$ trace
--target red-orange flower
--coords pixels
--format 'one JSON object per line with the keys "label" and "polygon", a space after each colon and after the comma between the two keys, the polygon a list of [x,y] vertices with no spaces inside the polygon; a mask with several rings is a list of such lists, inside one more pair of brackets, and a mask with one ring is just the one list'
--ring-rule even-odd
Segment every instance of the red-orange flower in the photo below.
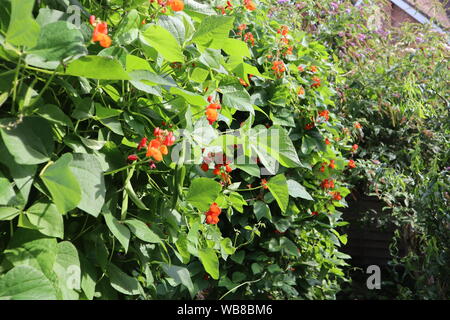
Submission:
{"label": "red-orange flower", "polygon": [[255,4],[252,0],[245,0],[243,1],[245,8],[246,6],[247,10],[252,11],[256,9],[256,5]]}
{"label": "red-orange flower", "polygon": [[343,198],[342,197],[339,192],[330,192],[331,197],[332,195],[333,200],[339,201]]}
{"label": "red-orange flower", "polygon": [[182,11],[184,8],[184,2],[181,0],[168,0],[167,4],[170,6],[173,11]]}
{"label": "red-orange flower", "polygon": [[111,38],[107,35],[108,31],[107,27],[107,23],[105,22],[95,23],[94,21],[95,26],[92,37],[92,41],[95,42],[99,42],[101,46],[106,48],[110,47],[110,46],[112,42]]}
{"label": "red-orange flower", "polygon": [[129,155],[127,159],[130,161],[134,161],[138,160],[138,159],[137,155]]}
{"label": "red-orange flower", "polygon": [[309,130],[315,127],[315,126],[314,122],[310,122],[312,123],[308,123],[305,127],[305,130]]}
{"label": "red-orange flower", "polygon": [[209,165],[206,163],[204,161],[201,165],[201,169],[206,172],[209,170]]}
{"label": "red-orange flower", "polygon": [[312,212],[311,213],[312,216],[317,216],[318,214],[318,212],[316,211],[314,211]]}
{"label": "red-orange flower", "polygon": [[299,87],[297,90],[297,94],[300,95],[304,95],[305,93],[305,91],[303,87]]}
{"label": "red-orange flower", "polygon": [[327,145],[331,144],[331,143],[327,137],[325,140],[325,144]]}
{"label": "red-orange flower", "polygon": [[326,122],[327,121],[329,120],[329,112],[328,110],[324,110],[320,112],[319,111],[319,116],[324,118]]}
{"label": "red-orange flower", "polygon": [[245,24],[241,24],[238,26],[238,30],[242,31],[246,29],[247,27],[247,25]]}
{"label": "red-orange flower", "polygon": [[299,72],[303,72],[304,70],[303,66],[298,66],[298,70]]}
{"label": "red-orange flower", "polygon": [[330,167],[332,169],[336,168],[335,167],[335,160],[330,160],[329,168]]}
{"label": "red-orange flower", "polygon": [[220,109],[221,109],[221,107],[219,103],[211,103],[206,107],[206,111],[205,113],[210,125],[212,125],[218,118],[218,114],[217,110]]}
{"label": "red-orange flower", "polygon": [[221,209],[215,202],[211,204],[209,210],[205,213],[206,217],[206,223],[209,224],[216,224],[219,222],[219,218],[218,217],[221,213]]}
{"label": "red-orange flower", "polygon": [[350,159],[348,162],[348,167],[354,169],[352,168],[356,168],[356,164],[354,160]]}
{"label": "red-orange flower", "polygon": [[287,26],[283,25],[280,29],[277,30],[277,33],[281,34],[280,33],[284,36],[286,36],[288,34],[289,28]]}
{"label": "red-orange flower", "polygon": [[263,178],[262,180],[261,178],[261,184],[264,189],[268,189],[267,180]]}
{"label": "red-orange flower", "polygon": [[313,66],[310,67],[309,70],[314,73],[316,73],[318,71],[317,67],[313,65]]}
{"label": "red-orange flower", "polygon": [[137,148],[139,150],[146,146],[147,144],[147,138],[145,137],[143,138],[142,138]]}
{"label": "red-orange flower", "polygon": [[356,144],[355,143],[352,147],[352,151],[355,152],[358,148],[359,146]]}
{"label": "red-orange flower", "polygon": [[362,128],[361,124],[359,122],[355,122],[354,125],[354,127],[358,129]]}

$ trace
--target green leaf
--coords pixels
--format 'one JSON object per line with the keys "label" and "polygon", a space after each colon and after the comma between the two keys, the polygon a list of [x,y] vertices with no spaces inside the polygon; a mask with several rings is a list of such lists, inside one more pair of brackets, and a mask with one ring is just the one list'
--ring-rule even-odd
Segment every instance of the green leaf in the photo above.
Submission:
{"label": "green leaf", "polygon": [[136,295],[140,293],[139,288],[139,283],[137,279],[128,275],[116,266],[114,264],[110,263],[107,268],[107,274],[110,280],[110,283],[113,288],[121,293],[128,295]]}
{"label": "green leaf", "polygon": [[95,293],[96,283],[98,280],[97,273],[95,268],[84,256],[80,254],[81,274],[81,282],[80,286],[88,300],[92,300],[94,297]]}
{"label": "green leaf", "polygon": [[131,219],[123,221],[128,225],[128,226],[132,233],[136,235],[138,238],[146,242],[153,243],[160,243],[162,242],[159,236],[152,231],[145,223],[139,220],[135,219]]}
{"label": "green leaf", "polygon": [[230,238],[225,238],[220,241],[221,246],[221,250],[226,253],[226,254],[231,255],[235,253],[236,249],[233,245],[233,244]]}
{"label": "green leaf", "polygon": [[12,207],[0,207],[0,221],[3,220],[11,220],[15,218],[16,216],[20,214],[20,210],[16,208]]}
{"label": "green leaf", "polygon": [[80,186],[75,176],[70,169],[70,164],[73,159],[72,154],[67,153],[62,156],[54,163],[47,167],[43,173],[41,173],[40,177],[50,192],[53,201],[56,205],[60,213],[64,213],[73,209],[79,204],[82,196]]}
{"label": "green leaf", "polygon": [[13,179],[19,192],[18,196],[23,201],[23,205],[26,205],[32,185],[34,181],[34,177],[37,167],[36,165],[20,165],[16,163],[12,155],[8,151],[2,140],[0,140],[0,154],[2,155],[0,158],[0,163],[1,163],[8,168],[10,176],[12,176]]}
{"label": "green leaf", "polygon": [[47,120],[60,125],[67,126],[73,129],[73,125],[71,120],[60,108],[55,105],[49,104],[45,104],[47,105],[40,105],[36,111],[37,114]]}
{"label": "green leaf", "polygon": [[181,46],[173,35],[167,30],[163,27],[158,25],[150,25],[141,35],[141,39],[147,44],[151,45],[155,49],[167,60],[170,62],[184,62],[184,57]]}
{"label": "green leaf", "polygon": [[192,181],[189,189],[187,197],[187,201],[202,211],[208,211],[209,207],[214,201],[218,196],[222,188],[221,185],[212,179],[206,178],[197,178]]}
{"label": "green leaf", "polygon": [[17,201],[16,194],[13,188],[13,186],[6,177],[5,178],[2,172],[0,172],[0,205],[13,206],[19,204]]}
{"label": "green leaf", "polygon": [[203,265],[206,272],[210,274],[213,279],[218,280],[219,276],[219,262],[217,256],[215,252],[212,248],[203,248],[198,251],[198,255],[200,260]]}
{"label": "green leaf", "polygon": [[13,266],[24,265],[31,266],[43,272],[47,278],[54,279],[53,266],[56,260],[57,244],[56,239],[48,237],[35,230],[20,228],[15,230],[14,234],[9,243],[7,248],[4,252],[5,257]]}
{"label": "green leaf", "polygon": [[228,17],[215,15],[213,16],[209,16],[204,18],[201,23],[197,30],[193,36],[192,41],[201,46],[215,49],[219,49],[225,47],[225,39],[228,39],[229,33],[233,26],[234,17]]}
{"label": "green leaf", "polygon": [[[54,148],[52,129],[48,121],[37,117],[26,117],[20,122],[9,130],[4,128],[0,129],[1,135],[5,145],[9,152],[18,164],[27,164],[25,165],[39,164],[49,160]],[[8,118],[0,120],[0,124],[6,125],[17,120]]]}
{"label": "green leaf", "polygon": [[237,211],[242,213],[244,211],[243,206],[246,206],[247,204],[247,203],[241,194],[240,194],[236,192],[231,192],[229,195],[228,199],[231,203],[231,204]]}
{"label": "green leaf", "polygon": [[55,263],[53,268],[58,280],[58,292],[63,300],[78,300],[79,296],[78,292],[81,288],[81,271],[79,258],[77,249],[70,241],[63,241],[57,244],[57,254]]}
{"label": "green leaf", "polygon": [[127,252],[129,244],[130,236],[130,232],[128,228],[123,224],[116,219],[109,211],[103,211],[102,213],[105,219],[105,221],[109,229],[113,234],[119,241],[125,249],[125,252]]}
{"label": "green leaf", "polygon": [[223,49],[228,55],[239,56],[251,57],[249,49],[246,43],[240,40],[236,39],[230,39],[225,39]]}
{"label": "green leaf", "polygon": [[52,69],[56,68],[60,63],[60,62],[69,57],[79,57],[89,54],[84,44],[84,39],[82,33],[74,25],[64,21],[58,21],[46,25],[42,27],[39,39],[36,46],[27,51],[26,62],[29,64]]}
{"label": "green leaf", "polygon": [[35,0],[10,0],[11,4],[11,13],[10,22],[6,36],[6,41],[16,46],[32,47],[36,45],[40,30],[40,25],[33,19],[32,13],[35,2]]}
{"label": "green leaf", "polygon": [[158,25],[162,26],[163,27],[170,32],[177,41],[181,46],[183,45],[186,38],[186,29],[184,24],[181,20],[179,16],[171,16],[161,15],[160,17],[159,15]]}
{"label": "green leaf", "polygon": [[134,10],[129,11],[125,17],[121,21],[114,35],[113,42],[122,45],[126,45],[131,43],[137,39],[139,34],[139,29],[141,21],[138,11]]}
{"label": "green leaf", "polygon": [[258,221],[262,219],[260,218],[267,218],[270,222],[272,219],[270,209],[267,204],[262,201],[256,201],[254,204],[254,211],[256,218],[257,216]]}
{"label": "green leaf", "polygon": [[56,206],[50,203],[37,202],[26,211],[27,217],[30,223],[36,227],[38,231],[45,235],[52,237],[57,237],[61,239],[64,237],[64,225],[63,218],[61,214],[58,210]]}
{"label": "green leaf", "polygon": [[181,96],[182,97],[190,104],[198,106],[206,106],[207,102],[203,96],[191,92],[177,87],[171,87],[170,89],[170,93]]}
{"label": "green leaf", "polygon": [[82,153],[73,153],[73,159],[70,163],[70,169],[76,178],[81,188],[81,199],[77,206],[80,209],[96,217],[99,215],[105,201],[106,188],[102,168],[100,163],[94,155]]}
{"label": "green leaf", "polygon": [[85,56],[68,64],[65,74],[69,75],[102,80],[130,80],[130,76],[125,71],[122,66],[118,60],[106,57],[96,56]]}
{"label": "green leaf", "polygon": [[289,239],[285,237],[281,237],[280,240],[280,245],[285,253],[291,255],[298,257],[300,256],[300,254],[296,245]]}
{"label": "green leaf", "polygon": [[169,265],[163,262],[162,267],[163,269],[166,274],[173,279],[174,279],[177,284],[183,284],[188,290],[192,298],[193,297],[194,297],[196,293],[194,289],[194,285],[193,285],[189,271],[187,268],[174,265]]}
{"label": "green leaf", "polygon": [[254,115],[254,111],[250,96],[246,90],[241,86],[226,86],[220,88],[223,95],[222,99],[223,105],[242,111],[247,111]]}
{"label": "green leaf", "polygon": [[25,265],[21,265],[15,267],[7,272],[4,276],[0,278],[0,300],[56,300],[56,294],[55,289],[50,281],[45,276],[42,272],[30,266]]}
{"label": "green leaf", "polygon": [[295,198],[302,198],[308,200],[314,200],[311,196],[302,185],[297,182],[298,181],[293,180],[289,179],[291,180],[287,180],[289,195]]}
{"label": "green leaf", "polygon": [[289,201],[288,185],[285,177],[284,174],[280,174],[271,178],[267,184],[268,187],[278,204],[282,212],[285,212],[287,208]]}

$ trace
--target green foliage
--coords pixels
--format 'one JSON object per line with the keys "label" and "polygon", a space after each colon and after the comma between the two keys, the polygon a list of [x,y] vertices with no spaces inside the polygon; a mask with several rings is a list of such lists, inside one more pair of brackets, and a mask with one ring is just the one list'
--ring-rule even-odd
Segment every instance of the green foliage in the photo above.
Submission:
{"label": "green foliage", "polygon": [[[9,24],[0,22],[0,299],[159,299],[202,298],[319,299],[334,298],[345,278],[343,271],[347,257],[338,251],[347,238],[336,230],[342,225],[340,207],[346,207],[345,197],[349,192],[344,174],[351,137],[342,132],[341,116],[334,109],[335,86],[339,70],[324,44],[302,31],[292,29],[284,39],[280,31],[285,21],[267,18],[269,4],[259,3],[257,10],[249,11],[237,1],[229,15],[224,16],[210,5],[187,1],[184,12],[162,11],[158,3],[111,1],[107,8],[93,1],[80,1],[86,10],[108,22],[108,35],[113,40],[110,47],[92,41],[93,28],[83,16],[80,26],[52,1],[18,1],[10,0],[0,13],[8,18]],[[148,142],[158,138],[157,127],[176,138],[173,144],[160,140],[169,152]],[[210,99],[220,104],[217,121],[208,122],[205,114]],[[323,184],[323,179],[332,179],[343,199],[335,200]],[[206,217],[216,204],[221,210],[218,224],[207,222]],[[321,171],[320,167],[334,160],[337,166]],[[286,69],[278,72],[275,65],[281,61]],[[144,146],[137,147],[144,137],[149,139]],[[210,167],[205,171],[202,161]],[[161,151],[161,160],[155,153]]]}

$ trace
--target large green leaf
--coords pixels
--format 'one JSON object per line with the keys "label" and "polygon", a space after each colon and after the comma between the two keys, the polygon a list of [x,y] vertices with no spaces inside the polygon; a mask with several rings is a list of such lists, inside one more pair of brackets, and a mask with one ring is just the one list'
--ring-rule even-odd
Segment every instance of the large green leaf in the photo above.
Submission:
{"label": "large green leaf", "polygon": [[136,295],[140,293],[139,288],[139,283],[137,279],[128,275],[128,274],[124,273],[121,269],[114,265],[115,264],[110,263],[107,268],[107,274],[110,280],[110,283],[113,288],[122,293],[128,295]]}
{"label": "large green leaf", "polygon": [[289,195],[295,198],[302,198],[308,200],[314,200],[311,196],[302,185],[297,182],[298,181],[293,180],[289,179],[291,180],[287,180],[288,187],[289,191]]}
{"label": "large green leaf", "polygon": [[242,111],[247,111],[254,115],[254,110],[252,105],[250,96],[246,90],[241,86],[226,86],[220,88],[223,95],[223,105]]}
{"label": "large green leaf", "polygon": [[188,290],[192,298],[193,297],[194,297],[196,292],[195,292],[194,288],[189,271],[187,268],[174,265],[170,265],[163,263],[162,266],[163,269],[166,274],[173,279],[174,279],[177,284],[183,284]]}
{"label": "large green leaf", "polygon": [[257,216],[258,221],[262,219],[260,218],[267,218],[270,222],[272,219],[272,218],[269,206],[265,203],[262,201],[256,201],[254,204],[254,211],[256,218]]}
{"label": "large green leaf", "polygon": [[80,202],[82,193],[81,192],[80,186],[75,176],[70,169],[70,163],[72,162],[73,158],[72,154],[67,153],[62,156],[54,163],[47,167],[43,173],[40,176],[42,180],[50,192],[53,200],[61,214],[74,209]]}
{"label": "large green leaf", "polygon": [[114,35],[113,42],[122,45],[126,45],[131,43],[137,39],[139,35],[139,28],[141,21],[138,11],[134,10],[129,11],[125,17],[121,21]]}
{"label": "large green leaf", "polygon": [[140,239],[146,242],[153,243],[161,243],[161,240],[158,235],[157,235],[143,222],[139,220],[135,219],[131,219],[123,221],[128,225],[128,226],[133,234],[134,234]]}
{"label": "large green leaf", "polygon": [[141,35],[141,39],[147,44],[151,45],[155,49],[167,60],[170,62],[183,62],[184,60],[182,49],[176,38],[167,30],[163,27],[158,25],[150,25]]}
{"label": "large green leaf", "polygon": [[159,17],[158,24],[163,27],[170,32],[181,46],[183,45],[186,38],[186,28],[180,16],[170,16],[162,15],[160,16]]}
{"label": "large green leaf", "polygon": [[130,80],[130,76],[125,71],[122,66],[118,60],[100,56],[85,56],[68,64],[65,74],[75,76],[83,77],[88,78],[108,80]]}
{"label": "large green leaf", "polygon": [[270,191],[277,202],[282,212],[285,212],[287,208],[289,201],[288,185],[285,177],[284,174],[280,174],[273,177],[268,181],[267,185]]}
{"label": "large green leaf", "polygon": [[6,41],[14,45],[19,46],[31,47],[35,46],[39,35],[40,28],[38,23],[34,19],[32,15],[32,11],[36,0],[10,0],[11,4],[11,14],[9,27],[6,36]]}
{"label": "large green leaf", "polygon": [[73,153],[73,159],[70,163],[70,168],[77,180],[81,188],[81,200],[77,206],[84,211],[96,217],[99,215],[105,201],[106,190],[102,167],[96,156],[89,154]]}
{"label": "large green leaf", "polygon": [[187,195],[187,201],[199,209],[203,211],[207,211],[212,203],[217,197],[222,189],[220,184],[213,180],[208,178],[195,178],[192,182]]}
{"label": "large green leaf", "polygon": [[182,97],[190,104],[198,106],[203,106],[207,105],[207,101],[205,100],[203,96],[194,93],[177,87],[171,87],[170,89],[170,93],[178,95]]}
{"label": "large green leaf", "polygon": [[213,279],[218,280],[219,276],[219,263],[218,258],[215,252],[212,248],[205,248],[199,250],[198,253],[199,258],[204,267],[205,271],[210,274]]}
{"label": "large green leaf", "polygon": [[55,263],[53,268],[58,280],[58,295],[65,300],[77,300],[79,296],[78,292],[81,288],[81,271],[77,248],[69,241],[63,241],[57,244],[57,254]]}
{"label": "large green leaf", "polygon": [[48,237],[36,230],[18,228],[15,232],[9,243],[7,248],[4,252],[5,257],[13,266],[24,265],[31,266],[43,272],[47,278],[54,279],[53,266],[56,260],[57,246],[57,242],[55,238]]}
{"label": "large green leaf", "polygon": [[21,265],[15,267],[9,271],[2,277],[0,279],[0,300],[56,300],[56,294],[55,289],[52,284],[41,271],[30,266],[25,265]]}
{"label": "large green leaf", "polygon": [[70,57],[77,57],[87,55],[88,51],[84,45],[84,41],[82,33],[74,25],[64,21],[58,21],[46,25],[42,27],[39,39],[36,46],[27,51],[28,55],[26,61],[28,64],[55,69],[63,59]]}
{"label": "large green leaf", "polygon": [[0,130],[5,146],[18,164],[23,164],[28,165],[39,164],[48,161],[54,149],[53,136],[52,130],[49,122],[41,118],[35,117],[27,117],[20,121],[9,118],[0,120],[0,124],[6,126],[10,123],[18,122],[17,124],[12,126],[11,129],[2,128]]}
{"label": "large green leaf", "polygon": [[27,217],[30,223],[36,227],[38,231],[45,235],[52,237],[57,237],[62,239],[64,236],[64,226],[63,217],[55,205],[51,203],[37,202],[26,211]]}
{"label": "large green leaf", "polygon": [[13,179],[19,192],[19,196],[22,201],[24,206],[27,203],[32,184],[33,184],[35,174],[37,167],[36,165],[21,165],[17,163],[12,155],[10,154],[2,140],[0,140],[0,155],[1,153],[0,161],[9,171],[10,175]]}
{"label": "large green leaf", "polygon": [[213,16],[209,16],[204,18],[201,23],[194,35],[192,41],[201,46],[215,49],[219,49],[225,47],[225,41],[223,41],[229,37],[229,31],[232,30],[234,18],[230,17],[215,15]]}
{"label": "large green leaf", "polygon": [[125,253],[128,249],[130,237],[130,232],[128,228],[122,223],[117,220],[109,211],[103,211],[102,213],[105,219],[105,221],[109,229],[122,245],[124,247],[125,251]]}

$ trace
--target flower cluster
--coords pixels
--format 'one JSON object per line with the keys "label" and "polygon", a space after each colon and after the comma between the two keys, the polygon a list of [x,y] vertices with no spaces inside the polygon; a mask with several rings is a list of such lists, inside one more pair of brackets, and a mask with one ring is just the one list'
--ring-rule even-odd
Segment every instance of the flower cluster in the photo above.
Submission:
{"label": "flower cluster", "polygon": [[233,7],[230,1],[227,1],[227,5],[225,7],[221,6],[217,6],[216,8],[221,11],[222,15],[226,15],[226,11],[229,10],[231,11],[233,8]]}
{"label": "flower cluster", "polygon": [[339,192],[332,191],[328,193],[332,196],[332,199],[336,201],[340,201],[342,198],[342,197]]}
{"label": "flower cluster", "polygon": [[312,77],[313,84],[312,82],[311,86],[312,88],[316,88],[320,87],[321,83],[321,81],[319,77],[316,76]]}
{"label": "flower cluster", "polygon": [[332,179],[324,179],[321,184],[321,187],[324,189],[331,189],[335,187],[334,180]]}
{"label": "flower cluster", "polygon": [[284,64],[283,61],[277,60],[278,61],[273,61],[273,64],[272,69],[278,78],[280,78],[286,69]]}
{"label": "flower cluster", "polygon": [[244,41],[246,42],[250,42],[253,47],[255,43],[255,40],[253,34],[251,32],[247,32],[244,36]]}
{"label": "flower cluster", "polygon": [[[163,156],[168,154],[168,147],[173,145],[176,139],[172,132],[167,130],[163,130],[158,127],[154,128],[154,136],[156,137],[149,142],[146,137],[142,138],[137,148],[139,152],[142,148],[147,147],[146,157],[152,158],[156,161],[162,161]],[[134,161],[139,159],[137,155],[130,155],[127,160]]]}
{"label": "flower cluster", "polygon": [[221,213],[221,209],[215,202],[211,204],[209,209],[206,213],[205,211],[206,219],[206,223],[209,224],[216,224],[219,222],[219,218],[218,217]]}
{"label": "flower cluster", "polygon": [[329,111],[327,110],[322,110],[324,111],[320,111],[318,115],[324,119],[326,121],[330,120],[329,119]]}
{"label": "flower cluster", "polygon": [[102,22],[95,17],[95,16],[91,15],[89,19],[90,24],[95,27],[92,36],[92,41],[95,42],[99,42],[99,43],[102,47],[107,48],[111,46],[112,41],[110,37],[108,35],[108,29],[107,24],[106,22]]}
{"label": "flower cluster", "polygon": [[221,153],[210,153],[204,158],[202,163],[200,167],[203,171],[208,172],[209,170],[210,163],[214,163],[213,175],[220,176],[222,180],[226,183],[231,183],[231,179],[229,175],[233,170],[230,165],[231,161],[227,159],[226,155],[220,152]]}

